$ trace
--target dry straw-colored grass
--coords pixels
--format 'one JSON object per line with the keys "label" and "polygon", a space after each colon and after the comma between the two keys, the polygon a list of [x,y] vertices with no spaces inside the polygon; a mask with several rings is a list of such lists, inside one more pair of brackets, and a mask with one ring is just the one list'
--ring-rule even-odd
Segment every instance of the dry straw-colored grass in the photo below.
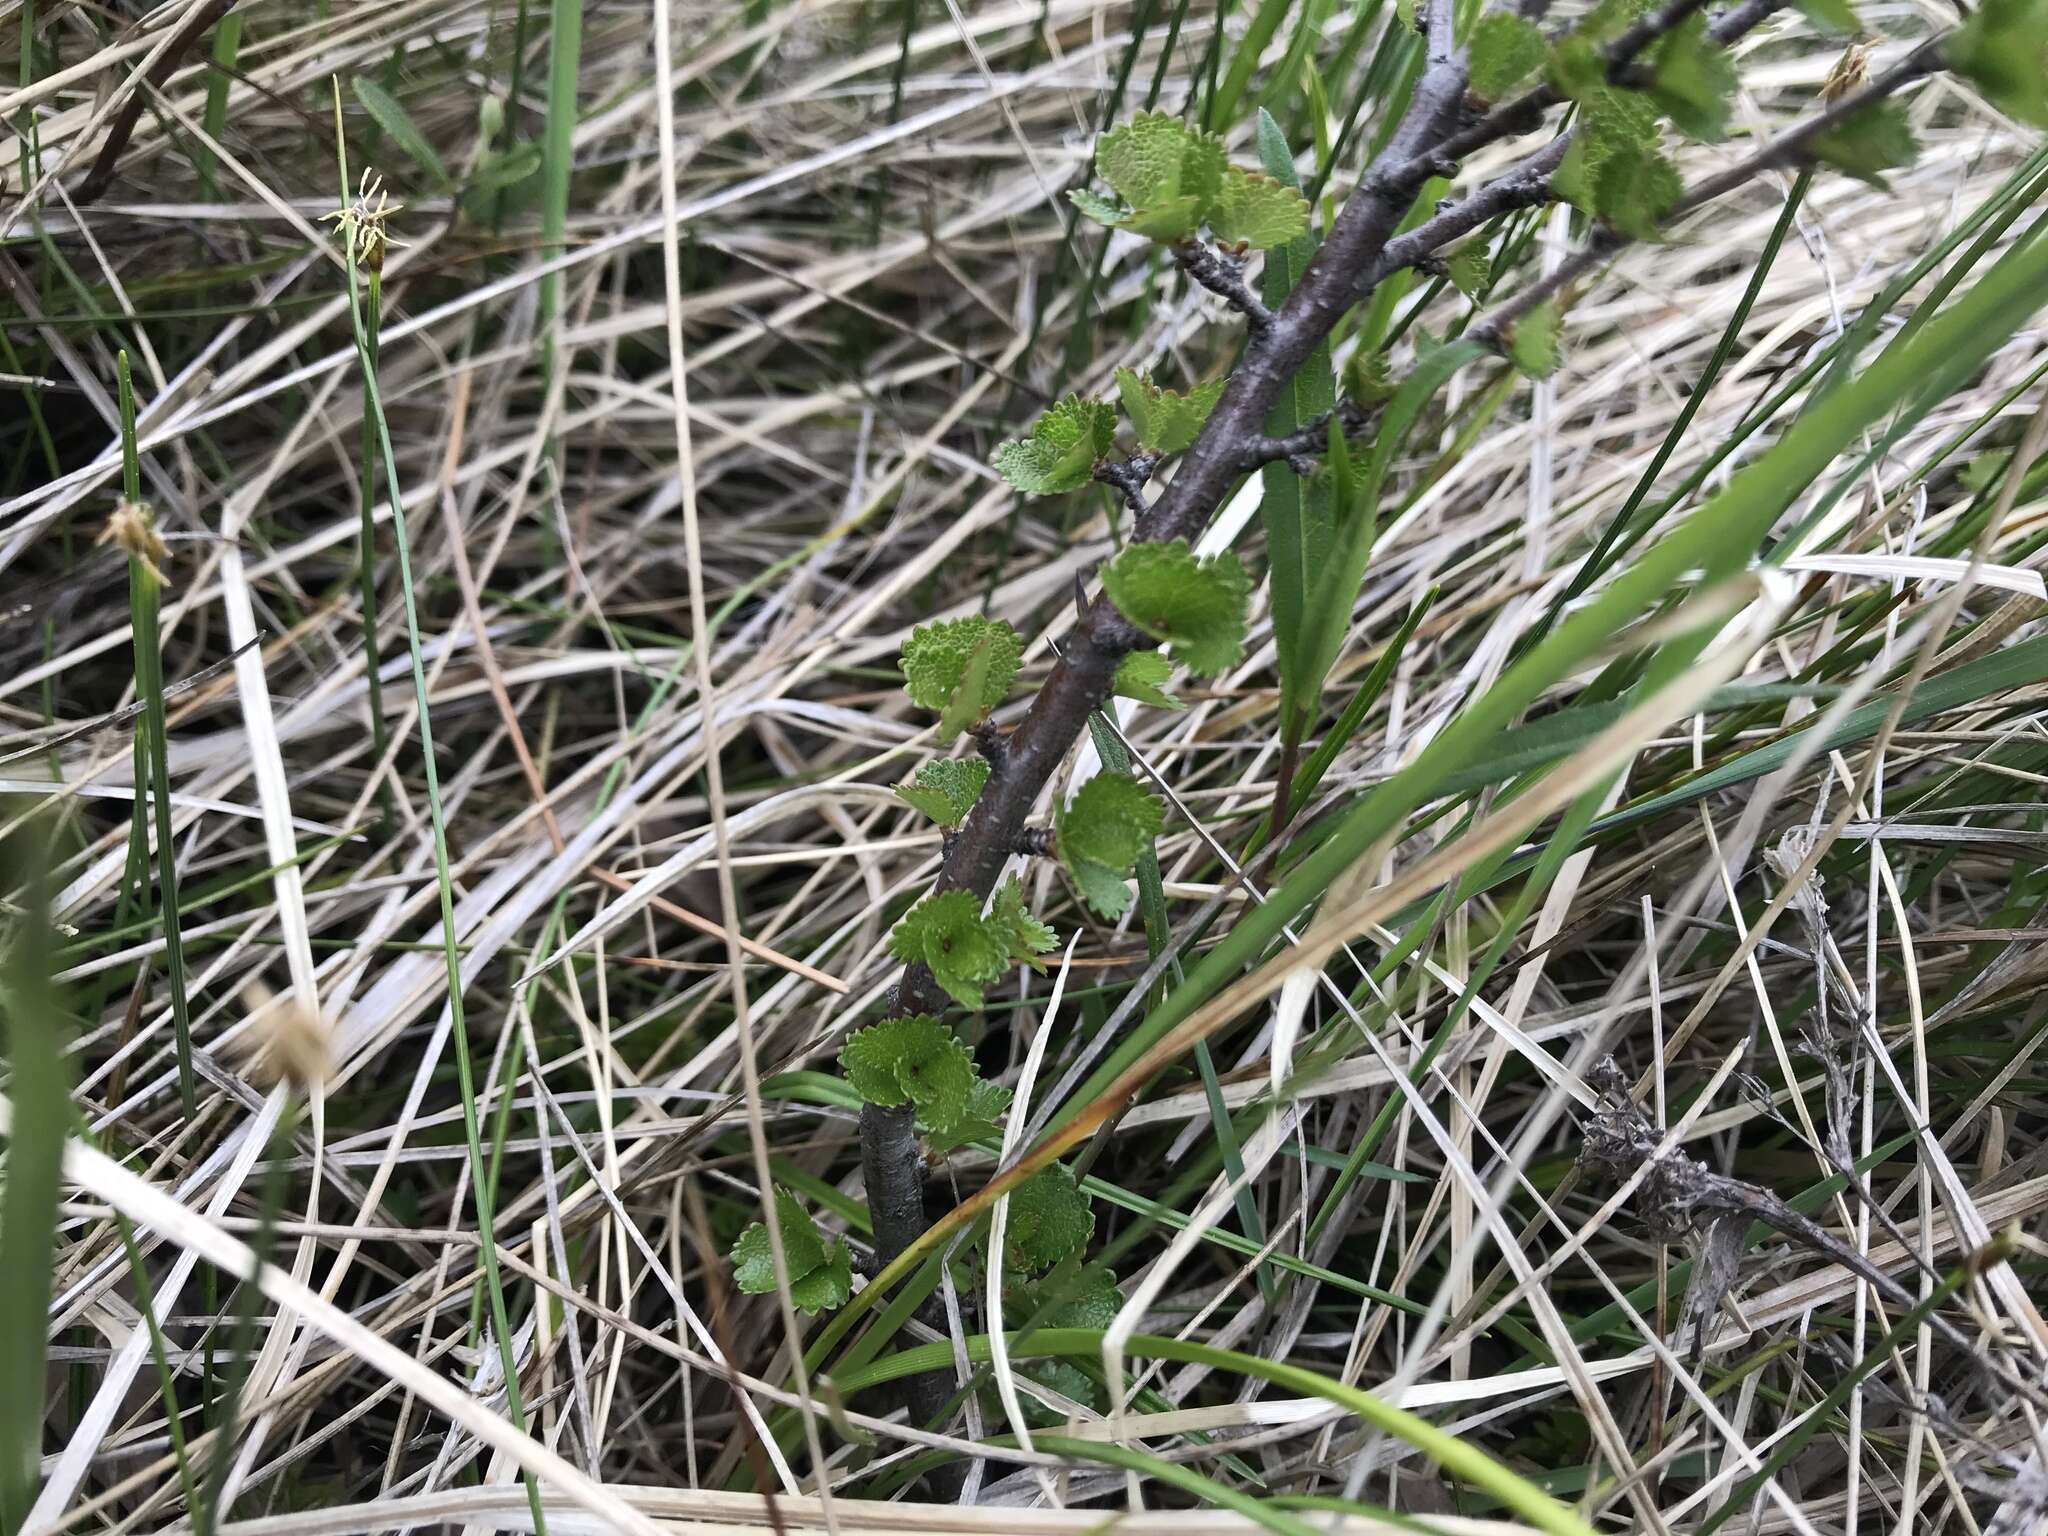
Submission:
{"label": "dry straw-colored grass", "polygon": [[[443,161],[470,165],[487,80],[502,88],[512,0],[257,0],[212,145],[216,191],[195,178],[209,74],[192,60],[160,88],[100,202],[70,198],[132,78],[195,5],[160,6],[146,21],[39,0],[48,53],[0,103],[6,331],[53,383],[37,394],[59,462],[17,421],[0,521],[0,750],[9,817],[61,810],[76,836],[55,873],[82,1128],[54,1261],[41,1532],[171,1530],[190,1516],[112,1209],[134,1220],[202,1475],[223,1453],[194,1405],[227,1366],[232,1266],[274,1175],[282,1195],[228,1478],[239,1536],[525,1526],[538,1473],[550,1529],[1092,1531],[1125,1475],[1054,1456],[996,1452],[956,1504],[872,1507],[877,1468],[921,1447],[1005,1432],[992,1395],[944,1438],[908,1429],[882,1392],[815,1415],[840,1497],[822,1501],[800,1440],[768,1469],[773,1509],[723,1490],[745,1471],[749,1436],[792,1400],[783,1316],[761,1298],[718,1299],[690,1196],[702,1194],[720,1245],[758,1208],[742,1040],[761,1076],[831,1068],[839,1034],[891,986],[889,920],[935,874],[941,837],[888,792],[932,746],[928,722],[890,684],[908,627],[985,610],[1028,636],[1028,683],[1073,622],[1073,587],[1111,549],[1106,500],[1029,504],[984,466],[1060,378],[1099,394],[1118,364],[1204,369],[1224,359],[1230,328],[1215,301],[1116,239],[1085,302],[1061,198],[1128,51],[1133,8],[1097,0],[923,6],[900,49],[901,6],[676,4],[673,141],[657,132],[657,73],[639,0],[586,7],[575,178],[560,258],[542,256],[537,216],[517,202],[493,233],[351,105],[352,164],[370,152],[403,208],[384,279],[379,379],[409,523],[469,1028],[488,1133],[510,1094],[496,1234],[515,1313],[532,1440],[505,1421],[496,1350],[474,1332],[478,1250],[402,621],[388,553],[376,620],[390,745],[373,741],[355,576],[362,401],[338,253],[329,78],[382,80]],[[1865,761],[1861,746],[1668,813],[1569,862],[1323,1243],[1304,1248],[1303,1223],[1493,933],[1499,893],[1454,910],[1386,989],[1385,1041],[1357,1039],[1245,1151],[1264,1241],[1430,1307],[1426,1321],[1354,1295],[1297,1285],[1272,1309],[1243,1253],[1196,1239],[1242,1228],[1215,1200],[1165,1269],[1158,1233],[1120,1263],[1156,1287],[1149,1322],[1381,1390],[1527,1473],[1591,1467],[1597,1521],[1682,1531],[1716,1505],[1890,1323],[1829,1263],[1752,1276],[1703,1364],[1642,1317],[1543,1362],[1521,1357],[1672,1260],[1623,1216],[1591,1222],[1611,1191],[1558,1187],[1583,1089],[1559,1064],[1594,1031],[1638,1065],[1672,1045],[1668,1079],[1721,1085],[1684,1132],[1790,1193],[1830,1172],[1802,1135],[1780,1133],[1727,1074],[1790,1069],[1817,936],[1795,910],[1746,960],[1733,937],[1794,892],[1764,857],[1788,827],[1826,823]],[[1500,673],[1661,443],[1748,281],[1791,176],[1719,203],[1627,255],[1571,311],[1567,367],[1519,385],[1475,445],[1422,439],[1400,472],[1426,486],[1383,534],[1357,608],[1340,700],[1432,586],[1442,595],[1321,793],[1338,806],[1410,758]],[[1998,832],[1959,848],[1874,835],[1866,805],[1828,868],[1829,928],[1897,1061],[1860,1079],[1859,1155],[1924,1116],[1930,1135],[1873,1174],[1875,1194],[1938,1268],[2004,1225],[2039,1231],[2047,1195],[2030,938],[1992,953],[1985,933],[2034,896],[2039,684],[1908,724],[1886,746],[1888,790],[1987,761],[2018,809],[1964,819]],[[1791,563],[1811,583],[1797,623],[1761,588],[1720,674],[1754,684],[1816,677],[1851,689],[1929,642],[1918,626],[1968,562],[1926,563],[1971,503],[1925,454],[1998,402],[2009,443],[2044,357],[2039,335],[2016,336],[1967,388],[1894,443]],[[1659,485],[1701,462],[1903,267],[1963,219],[2033,148],[2020,131],[1938,78],[1912,100],[1926,150],[1889,190],[1819,178],[1735,348]],[[1923,1339],[1884,1363],[1758,1505],[1761,1530],[2028,1529],[2025,1492],[1981,1492],[2039,1433],[2031,1404],[1969,1391],[1967,1363]],[[119,493],[109,378],[124,343],[137,369],[146,493],[170,542],[162,632],[199,1111],[179,1107],[161,932],[123,924],[133,755],[122,569],[87,538]],[[1427,1517],[1433,1530],[1510,1530],[1451,1515],[1443,1480],[1407,1448],[1299,1397],[1194,1367],[1153,1368],[1158,1401],[1076,1426],[1261,1495],[1348,1492]],[[1215,893],[1276,774],[1272,632],[1180,713],[1124,706],[1132,750],[1171,787],[1177,813],[1158,849],[1177,914]],[[1084,920],[1054,870],[1026,874],[1063,943],[1079,927],[1040,1093],[1136,973],[1144,935]],[[1214,1133],[1210,1093],[1178,1072],[1124,1120],[1094,1171],[1146,1199]],[[1311,984],[1279,985],[1211,1041],[1222,1103],[1267,1094],[1275,1032],[1329,1046],[1345,1015]],[[757,1115],[778,1175],[837,1185],[858,1207],[851,1113],[772,1092]],[[1747,49],[1742,134],[1767,132],[1810,101],[1838,51],[1799,27],[1767,29]],[[333,1059],[308,1116],[274,1147],[288,1098],[250,1065],[286,995],[317,997]],[[1976,574],[1957,623],[2010,605],[2013,643],[2042,613],[2039,497],[2024,495]],[[1014,1081],[1054,980],[1025,973],[1006,987],[983,1069]],[[2039,1373],[2041,1319],[2012,1284],[1972,1291],[1967,1322]],[[1136,46],[1139,88],[1161,67],[1173,105],[1214,26],[1205,7],[1161,58],[1162,28]],[[1372,963],[1396,901],[1299,936],[1355,984],[1340,941]],[[1646,761],[1720,760],[1695,697],[1677,724],[1638,722]],[[1152,1484],[1121,1529],[1251,1528]],[[1844,603],[1905,584],[1851,672],[1831,659]],[[691,652],[686,496],[716,617],[702,675]],[[1829,1201],[1822,1218],[1916,1286],[1900,1240]],[[735,1015],[718,881],[728,871],[741,913],[745,1031]],[[531,10],[526,131],[546,91],[545,5]],[[1344,901],[1413,868],[1435,829],[1363,871]],[[1917,35],[1942,7],[1875,3],[1873,26]],[[1257,550],[1256,486],[1211,531]],[[1959,1393],[1953,1420],[1911,1411],[1930,1386]],[[664,295],[661,246],[679,236],[678,297]],[[687,412],[677,419],[672,338],[687,352]],[[1502,1180],[1501,1149],[1520,1147],[1533,1182]],[[1535,260],[1569,249],[1561,211]],[[1704,175],[1741,152],[1695,145]]]}

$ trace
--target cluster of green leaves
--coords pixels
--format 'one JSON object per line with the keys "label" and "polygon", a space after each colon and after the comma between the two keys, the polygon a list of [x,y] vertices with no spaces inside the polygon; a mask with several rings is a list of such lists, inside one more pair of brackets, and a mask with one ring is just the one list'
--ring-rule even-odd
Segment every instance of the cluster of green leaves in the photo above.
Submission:
{"label": "cluster of green leaves", "polygon": [[1011,1192],[1003,1258],[1006,1268],[1034,1274],[1048,1269],[1083,1248],[1095,1229],[1092,1206],[1069,1169],[1056,1163],[1031,1176]]}
{"label": "cluster of green leaves", "polygon": [[[866,1102],[883,1106],[912,1105],[929,1149],[940,1155],[966,1143],[998,1140],[1012,1092],[981,1077],[970,1052],[949,1027],[928,1014],[889,1018],[853,1033],[842,1047],[839,1060],[848,1081]],[[1032,1176],[1013,1191],[1001,1266],[1019,1276],[1042,1273],[1082,1250],[1094,1231],[1092,1206],[1070,1170],[1056,1164]],[[851,1294],[851,1258],[844,1239],[828,1238],[794,1195],[778,1187],[773,1199],[794,1304],[808,1315],[843,1305]],[[770,1236],[764,1223],[751,1223],[729,1250],[737,1286],[749,1295],[773,1292],[776,1283]],[[1120,1303],[1112,1277],[1084,1276],[1081,1289],[1060,1306],[1054,1326],[1104,1326],[1079,1320],[1113,1314]]]}
{"label": "cluster of green leaves", "polygon": [[[779,1188],[774,1193],[774,1205],[789,1277],[791,1302],[808,1315],[841,1306],[851,1294],[850,1253],[843,1239],[827,1239],[796,1197]],[[742,1232],[731,1249],[736,1285],[748,1294],[767,1294],[776,1288],[770,1235],[765,1225],[756,1221]]]}
{"label": "cluster of green leaves", "polygon": [[[1101,1265],[1089,1265],[1073,1276],[1053,1275],[1042,1285],[1019,1283],[1011,1287],[1005,1303],[1011,1317],[1023,1318],[1037,1315],[1046,1302],[1042,1326],[1053,1329],[1087,1329],[1104,1332],[1112,1325],[1125,1300],[1112,1273]],[[1017,1362],[1022,1374],[1089,1408],[1106,1407],[1106,1397],[1097,1378],[1068,1358],[1049,1357]],[[1034,1424],[1057,1425],[1066,1417],[1037,1402],[1027,1401],[1024,1409]]]}
{"label": "cluster of green leaves", "polygon": [[[1470,76],[1473,92],[1488,100],[1506,99],[1538,76],[1575,105],[1572,143],[1552,182],[1557,192],[1588,215],[1633,238],[1652,240],[1684,189],[1665,142],[1665,123],[1697,142],[1715,142],[1725,138],[1738,75],[1731,53],[1713,37],[1704,11],[1696,11],[1645,50],[1624,75],[1611,70],[1608,49],[1649,7],[1648,0],[1601,0],[1552,45],[1534,24],[1516,15],[1492,11],[1475,27],[1470,47]],[[1952,41],[1948,57],[1961,73],[1970,74],[1994,101],[2020,116],[2048,109],[2040,42],[2048,0],[2001,0],[1978,12]],[[1884,171],[1911,162],[1919,147],[1901,108],[1881,101],[1816,134],[1807,147],[1813,158],[1881,186]],[[1819,25],[1845,34],[1858,29],[1851,0],[1801,0],[1800,8]],[[1532,342],[1527,348],[1540,373],[1548,346]]]}
{"label": "cluster of green leaves", "polygon": [[[978,615],[959,619],[931,622],[915,629],[902,653],[900,664],[907,693],[918,706],[939,712],[939,739],[949,742],[984,719],[1006,695],[1021,666],[1022,640],[1008,623]],[[977,782],[966,799],[969,806],[981,787]]]}
{"label": "cluster of green leaves", "polygon": [[988,762],[978,759],[935,759],[922,764],[913,779],[895,787],[896,793],[916,809],[942,827],[953,829],[961,824],[985,785],[990,773]]}
{"label": "cluster of green leaves", "polygon": [[1549,84],[1577,105],[1572,145],[1554,177],[1555,189],[1584,212],[1635,238],[1654,238],[1657,224],[1681,195],[1682,183],[1665,147],[1661,118],[1667,109],[1657,83],[1669,74],[1675,83],[1669,94],[1683,112],[1682,128],[1700,138],[1717,139],[1725,133],[1728,96],[1734,86],[1734,72],[1725,50],[1705,35],[1703,16],[1696,14],[1659,44],[1648,61],[1650,86],[1642,91],[1611,82],[1606,49],[1643,8],[1633,0],[1603,0],[1551,49],[1544,67]]}
{"label": "cluster of green leaves", "polygon": [[904,964],[925,964],[939,985],[962,1006],[978,1010],[985,1002],[984,989],[1013,964],[1040,965],[1039,957],[1055,947],[1053,930],[1033,918],[1025,908],[1020,888],[1014,878],[998,891],[986,917],[979,900],[971,891],[955,890],[932,896],[907,911],[892,930],[888,941],[890,952]]}
{"label": "cluster of green leaves", "polygon": [[1306,229],[1308,208],[1302,193],[1278,179],[1230,164],[1221,138],[1164,113],[1143,113],[1107,133],[1097,143],[1095,171],[1117,193],[1114,199],[1083,189],[1069,193],[1074,204],[1088,219],[1169,244],[1190,240],[1205,224],[1216,241],[1232,247],[1266,249],[1292,241]]}
{"label": "cluster of green leaves", "polygon": [[1005,442],[992,454],[992,464],[1016,490],[1029,494],[1058,494],[1077,490],[1090,482],[1096,463],[1109,453],[1115,439],[1116,415],[1108,403],[1089,401],[1068,393],[1041,415],[1026,438]]}
{"label": "cluster of green leaves", "polygon": [[[1118,419],[1113,405],[1068,394],[1042,414],[1026,437],[1004,442],[992,453],[991,464],[1016,491],[1034,495],[1065,494],[1082,488],[1093,480],[1096,466],[1113,450]],[[1226,381],[1220,378],[1197,385],[1185,392],[1175,392],[1126,367],[1115,373],[1120,398],[1141,450],[1151,454],[1170,455],[1184,452],[1194,441],[1220,397]]]}
{"label": "cluster of green leaves", "polygon": [[2048,129],[2048,0],[1984,0],[1946,45],[1945,56],[1950,67],[1973,83],[1995,107],[2028,124]]}
{"label": "cluster of green leaves", "polygon": [[1127,773],[1103,772],[1088,780],[1058,814],[1056,842],[1059,859],[1083,900],[1100,915],[1113,919],[1129,907],[1132,896],[1126,882],[1138,860],[1158,834],[1164,820],[1164,804]]}
{"label": "cluster of green leaves", "polygon": [[969,1142],[993,1139],[1012,1098],[1012,1092],[981,1077],[970,1053],[948,1026],[927,1014],[887,1019],[853,1034],[842,1048],[839,1058],[848,1080],[865,1101],[887,1107],[909,1103],[915,1107],[917,1122],[934,1151],[943,1152]]}
{"label": "cluster of green leaves", "polygon": [[849,1082],[866,1102],[888,1107],[911,1103],[922,1125],[942,1133],[951,1133],[970,1115],[979,1079],[972,1056],[949,1027],[934,1017],[920,1014],[886,1019],[851,1036],[841,1050],[840,1061]]}

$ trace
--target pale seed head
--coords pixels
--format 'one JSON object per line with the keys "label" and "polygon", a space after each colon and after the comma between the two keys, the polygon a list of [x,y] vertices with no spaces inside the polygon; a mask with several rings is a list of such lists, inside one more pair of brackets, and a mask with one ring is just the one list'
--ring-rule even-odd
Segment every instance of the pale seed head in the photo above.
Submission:
{"label": "pale seed head", "polygon": [[1820,94],[1823,103],[1832,103],[1859,88],[1865,82],[1870,48],[1866,43],[1852,42],[1845,50],[1830,71],[1823,84]]}
{"label": "pale seed head", "polygon": [[309,1097],[329,1080],[333,1066],[332,1028],[318,1007],[294,997],[283,1002],[271,1002],[259,1007],[249,1038],[248,1069],[252,1078],[268,1087],[283,1083],[302,1097]]}
{"label": "pale seed head", "polygon": [[153,514],[146,504],[123,500],[116,507],[94,543],[111,544],[142,563],[160,583],[165,581],[163,566],[167,558],[166,546],[156,528]]}
{"label": "pale seed head", "polygon": [[323,216],[335,221],[349,255],[367,272],[382,272],[387,249],[404,244],[391,240],[385,227],[386,221],[402,210],[404,205],[391,203],[379,175],[367,168],[363,173],[355,199],[346,206]]}

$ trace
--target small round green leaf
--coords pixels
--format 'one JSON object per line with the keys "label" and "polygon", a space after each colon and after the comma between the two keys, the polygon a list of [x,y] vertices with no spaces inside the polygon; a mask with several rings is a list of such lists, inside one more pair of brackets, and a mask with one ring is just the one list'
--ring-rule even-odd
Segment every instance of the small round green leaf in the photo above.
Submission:
{"label": "small round green leaf", "polygon": [[1881,189],[1888,187],[1883,172],[1911,164],[1918,154],[1919,142],[1903,109],[1891,102],[1877,102],[1856,112],[1810,139],[1806,147],[1813,158]]}
{"label": "small round green leaf", "polygon": [[1556,372],[1562,361],[1559,314],[1554,303],[1547,302],[1538,305],[1512,323],[1505,338],[1509,358],[1525,373],[1534,378],[1545,378]]}
{"label": "small round green leaf", "polygon": [[[827,1240],[799,1201],[785,1190],[775,1190],[774,1205],[789,1277],[791,1302],[807,1314],[842,1305],[851,1294],[850,1254],[843,1240]],[[772,1247],[766,1226],[758,1221],[745,1228],[731,1250],[736,1285],[747,1294],[769,1294],[775,1289]]]}
{"label": "small round green leaf", "polygon": [[1233,552],[1198,560],[1183,539],[1161,543],[1131,544],[1103,569],[1103,586],[1120,612],[1147,634],[1172,646],[1179,662],[1198,676],[1216,676],[1237,663],[1243,653],[1250,581]]}
{"label": "small round green leaf", "polygon": [[1089,401],[1069,393],[1040,416],[1028,437],[1002,443],[991,457],[991,463],[1012,487],[1025,494],[1059,494],[1079,489],[1090,482],[1096,462],[1111,450],[1114,440],[1115,412],[1106,402]]}
{"label": "small round green leaf", "polygon": [[979,1008],[984,1000],[984,986],[1002,974],[1008,961],[1008,947],[1002,935],[982,918],[978,899],[969,891],[953,890],[928,898],[905,914],[892,931],[888,942],[891,953],[907,964],[924,964],[943,989],[968,1009]]}
{"label": "small round green leaf", "polygon": [[1100,772],[1080,788],[1060,816],[1058,838],[1062,856],[1089,860],[1118,870],[1129,870],[1158,834],[1164,822],[1164,804],[1128,773]]}
{"label": "small round green leaf", "polygon": [[912,781],[895,786],[895,792],[915,808],[938,824],[949,829],[960,825],[986,783],[991,768],[985,760],[976,759],[936,759],[923,764]]}
{"label": "small round green leaf", "polygon": [[1221,395],[1228,380],[1220,378],[1197,385],[1185,393],[1176,393],[1154,384],[1149,377],[1121,367],[1114,374],[1122,404],[1141,446],[1151,452],[1170,454],[1182,453],[1193,443]]}
{"label": "small round green leaf", "polygon": [[1031,1177],[1011,1192],[1005,1258],[1011,1267],[1031,1272],[1043,1271],[1084,1246],[1093,1233],[1094,1219],[1090,1202],[1066,1167],[1056,1164]]}
{"label": "small round green leaf", "polygon": [[2035,127],[2048,127],[2048,0],[1983,0],[1947,43],[1945,53],[1951,68],[1978,88],[1995,107]]}
{"label": "small round green leaf", "polygon": [[1179,710],[1185,707],[1181,700],[1163,690],[1172,670],[1172,664],[1164,654],[1155,650],[1138,650],[1128,653],[1120,664],[1113,680],[1113,694],[1171,710]]}
{"label": "small round green leaf", "polygon": [[914,630],[902,653],[901,666],[908,695],[921,708],[944,712],[969,678],[978,653],[985,656],[978,687],[969,690],[975,718],[985,714],[1002,700],[1021,665],[1022,640],[1006,622],[981,616],[972,617],[928,623]]}
{"label": "small round green leaf", "polygon": [[1512,12],[1493,10],[1482,16],[1474,28],[1469,53],[1469,78],[1471,90],[1486,101],[1501,101],[1537,71],[1544,62],[1546,47],[1542,33],[1533,23]]}
{"label": "small round green leaf", "polygon": [[1001,935],[1008,948],[1010,959],[1042,969],[1043,963],[1039,957],[1055,949],[1057,942],[1053,929],[1035,918],[1026,906],[1021,885],[1014,876],[997,889],[991,904],[987,920]]}
{"label": "small round green leaf", "polygon": [[1142,113],[1104,134],[1097,144],[1096,169],[1126,203],[1136,210],[1152,209],[1178,198],[1194,198],[1197,212],[1217,191],[1226,163],[1223,141],[1164,113]]}
{"label": "small round green leaf", "polygon": [[1299,190],[1267,175],[1233,166],[1226,169],[1220,188],[1208,210],[1206,222],[1215,238],[1226,245],[1241,245],[1263,250],[1290,242],[1307,232],[1308,210],[1306,199]]}

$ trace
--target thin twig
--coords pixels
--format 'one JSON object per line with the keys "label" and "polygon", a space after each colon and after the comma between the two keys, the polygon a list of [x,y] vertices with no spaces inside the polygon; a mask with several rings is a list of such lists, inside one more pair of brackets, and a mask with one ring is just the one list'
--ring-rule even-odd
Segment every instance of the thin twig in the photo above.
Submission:
{"label": "thin twig", "polygon": [[1194,282],[1223,298],[1228,306],[1246,319],[1249,328],[1255,336],[1271,323],[1271,313],[1246,282],[1241,262],[1228,258],[1199,241],[1183,241],[1171,247],[1174,260]]}

